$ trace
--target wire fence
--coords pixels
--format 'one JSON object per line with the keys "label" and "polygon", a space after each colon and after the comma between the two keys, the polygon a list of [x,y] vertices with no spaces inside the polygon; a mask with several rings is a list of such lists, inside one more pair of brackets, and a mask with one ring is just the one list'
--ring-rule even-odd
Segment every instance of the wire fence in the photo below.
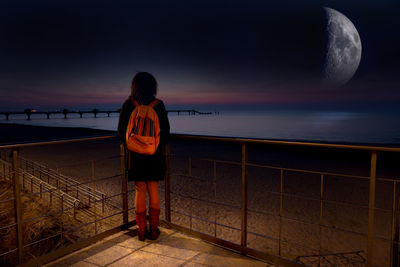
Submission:
{"label": "wire fence", "polygon": [[[364,266],[394,266],[398,264],[399,248],[399,190],[398,169],[383,177],[377,176],[377,155],[389,162],[385,154],[392,153],[396,162],[400,149],[370,147],[278,142],[224,138],[215,138],[174,135],[171,150],[167,149],[167,174],[164,181],[160,182],[162,219],[169,226],[221,245],[280,265],[335,266],[341,265]],[[125,150],[122,146],[118,151],[118,141],[114,136],[0,147],[0,234],[5,241],[0,248],[0,264],[42,263],[99,239],[124,227],[135,224],[134,207],[134,186],[127,181],[125,163]],[[309,160],[305,154],[288,155],[287,150],[283,155],[286,160],[296,159],[291,165],[279,160],[272,147],[303,147],[309,152],[316,147],[325,151],[343,150],[346,155],[333,152],[331,166],[324,154],[318,155],[319,165],[302,165]],[[344,162],[351,161],[355,155],[362,157],[365,162],[353,170],[350,165],[340,166],[340,158]],[[74,143],[80,144],[74,155]],[[309,166],[320,166],[313,170]],[[188,145],[190,149],[180,149]]]}

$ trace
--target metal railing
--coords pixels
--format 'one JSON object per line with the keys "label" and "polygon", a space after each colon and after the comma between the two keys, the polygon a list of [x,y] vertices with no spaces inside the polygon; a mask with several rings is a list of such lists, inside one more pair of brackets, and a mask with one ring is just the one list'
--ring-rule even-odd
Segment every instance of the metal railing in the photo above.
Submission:
{"label": "metal railing", "polygon": [[[400,148],[369,146],[327,144],[230,138],[207,137],[184,135],[172,135],[172,139],[202,142],[227,143],[240,146],[240,161],[187,156],[187,172],[173,172],[169,166],[176,164],[179,155],[170,152],[169,145],[166,150],[167,173],[163,184],[165,220],[162,222],[176,229],[254,257],[260,258],[276,264],[288,266],[297,266],[305,264],[304,258],[316,258],[317,265],[324,261],[329,263],[330,258],[337,254],[324,249],[321,238],[325,230],[338,231],[360,236],[365,239],[365,249],[352,251],[352,255],[359,257],[358,263],[372,266],[376,255],[376,242],[384,241],[390,245],[390,264],[395,265],[398,261],[399,235],[399,210],[398,187],[399,179],[377,178],[377,153],[400,153]],[[0,258],[12,253],[18,253],[18,262],[29,265],[47,262],[96,241],[121,229],[135,224],[135,220],[129,221],[129,211],[134,209],[132,201],[129,201],[129,194],[135,190],[128,190],[124,147],[120,147],[121,161],[120,160],[121,176],[103,177],[91,180],[90,184],[110,179],[121,179],[121,191],[106,197],[106,201],[120,197],[122,209],[113,206],[110,214],[101,214],[93,213],[94,218],[70,229],[65,229],[56,235],[62,236],[77,229],[95,224],[95,235],[91,236],[65,247],[27,262],[24,258],[24,249],[33,244],[23,244],[22,225],[32,219],[27,220],[22,218],[21,197],[29,197],[38,193],[21,194],[20,183],[22,175],[19,166],[18,150],[23,148],[79,142],[97,141],[115,138],[115,136],[100,137],[26,144],[0,146],[0,149],[12,150],[12,165],[2,168],[3,177],[12,177],[15,194],[13,198],[2,200],[0,202],[11,201],[15,203],[15,223],[0,227],[0,230],[15,227],[17,232],[16,247],[0,255]],[[279,146],[363,151],[370,154],[370,176],[346,174],[291,168],[248,162],[248,148],[253,145]],[[252,204],[253,192],[249,191],[249,168],[256,168],[274,171],[278,181],[276,190],[262,190],[263,193],[275,196],[277,200],[277,210],[273,212],[249,206],[249,200]],[[368,205],[329,198],[328,184],[338,177],[366,182],[368,186]],[[324,219],[324,211],[327,205],[335,205],[367,211],[366,232],[326,223]],[[292,173],[312,175],[316,176],[319,184],[318,194],[310,195],[295,194],[286,189],[286,181]],[[288,224],[313,226],[318,237],[318,247],[310,247],[307,242],[288,240],[284,236]],[[308,201],[317,205],[319,211],[316,220],[310,220],[308,214],[302,218],[289,216],[285,210],[285,202],[290,198],[294,198],[297,202]],[[218,190],[221,182],[225,186],[231,182],[218,177],[226,174],[223,166],[240,169],[239,196],[232,202],[224,198],[226,191]],[[253,229],[255,225],[249,224],[249,218],[256,215],[273,217],[277,228],[276,235],[263,234]],[[390,238],[375,235],[376,212],[391,212]],[[375,198],[377,182],[383,182],[390,185],[391,205],[390,209],[377,207]],[[277,250],[261,249],[253,247],[248,237],[274,241]],[[114,216],[121,216],[122,222],[108,230],[99,232],[96,225]],[[210,170],[209,175],[198,177],[194,174],[195,162],[209,162]],[[283,253],[287,245],[316,252],[307,255],[294,253],[290,255]],[[219,211],[231,212],[234,223],[222,221],[217,215]],[[200,208],[192,203],[203,203],[204,207],[212,208],[205,217],[195,214]],[[205,197],[197,192],[199,184],[213,189]],[[239,234],[239,238],[226,237],[220,232],[226,229]],[[183,211],[179,205],[183,202],[176,202],[177,197],[186,200]],[[198,224],[212,226],[211,230],[199,229]],[[57,191],[50,187],[42,188],[42,193]],[[93,204],[99,204],[105,197],[94,199]],[[179,188],[181,179],[187,179],[183,188]],[[178,216],[188,218],[187,222],[176,220]],[[69,207],[59,212],[65,212],[75,207]],[[340,257],[346,257],[346,253],[340,253]],[[82,185],[89,182],[77,182]],[[223,196],[217,194],[221,191]]]}
{"label": "metal railing", "polygon": [[[7,199],[1,199],[0,204],[10,204],[14,202],[15,209],[11,210],[10,214],[14,214],[15,218],[13,222],[7,225],[2,222],[0,229],[4,234],[16,230],[16,247],[0,252],[0,262],[7,263],[4,259],[16,257],[16,260],[11,260],[7,264],[21,264],[36,265],[39,259],[44,260],[57,254],[70,252],[76,246],[82,246],[89,242],[93,242],[101,238],[106,233],[112,233],[120,230],[121,224],[119,220],[123,213],[114,200],[122,196],[122,192],[115,192],[107,195],[95,188],[95,184],[111,181],[117,178],[121,174],[102,177],[96,177],[94,171],[94,160],[91,160],[90,170],[92,174],[90,181],[78,181],[42,165],[20,157],[19,153],[22,148],[36,147],[42,145],[54,145],[90,141],[97,141],[115,138],[115,136],[99,137],[28,144],[0,146],[1,151],[7,149],[9,153],[1,153],[0,164],[1,177],[9,184],[13,186],[14,196]],[[60,220],[61,226],[45,236],[30,239],[23,233],[29,229],[29,225],[34,225],[54,216],[56,220],[65,215],[73,219]],[[39,246],[47,247],[50,240],[59,240],[53,245],[72,244],[68,246],[61,245],[61,249],[56,250],[56,254],[39,255],[31,254],[30,249]],[[22,204],[33,201],[46,206],[44,214],[26,213],[30,211]],[[71,238],[72,233],[79,233],[77,238]],[[69,225],[63,225],[65,220]],[[32,255],[38,258],[32,260]],[[106,160],[110,158],[109,154]]]}
{"label": "metal railing", "polygon": [[[106,194],[97,190],[94,190],[90,187],[86,185],[83,185],[79,182],[63,174],[56,170],[51,169],[43,165],[38,163],[31,160],[28,160],[22,157],[19,157],[19,165],[21,169],[25,170],[25,172],[30,172],[33,176],[37,171],[42,180],[47,180],[47,184],[52,184],[66,192],[73,191],[74,195],[76,192],[76,198],[85,199],[86,204],[90,205],[91,201],[99,201],[105,198]],[[94,172],[94,161],[91,161],[92,177]]]}
{"label": "metal railing", "polygon": [[[341,259],[345,258],[349,259],[348,252],[337,253],[323,248],[323,232],[330,231],[345,233],[351,236],[361,236],[366,242],[359,242],[360,249],[352,250],[352,263],[370,266],[377,262],[394,266],[398,264],[399,232],[399,211],[398,206],[400,202],[398,195],[398,172],[393,179],[383,178],[377,178],[377,153],[400,153],[400,148],[354,145],[325,144],[317,143],[295,142],[213,137],[182,135],[176,135],[175,138],[182,140],[190,140],[203,142],[228,143],[240,145],[241,149],[241,156],[240,161],[219,160],[207,158],[197,158],[196,160],[211,163],[209,174],[213,179],[200,179],[192,174],[192,163],[195,158],[189,155],[187,159],[187,173],[177,175],[170,172],[170,178],[166,180],[166,218],[169,223],[178,229],[194,234],[213,242],[238,250],[246,254],[262,258],[274,263],[286,265],[293,261],[299,263],[338,265],[331,258]],[[369,176],[356,175],[273,166],[248,162],[248,148],[252,145],[280,146],[331,149],[349,151],[363,151],[370,154],[369,167]],[[278,198],[278,212],[274,214],[264,210],[248,209],[249,195],[254,193],[248,190],[248,168],[259,168],[277,171],[278,191],[269,190],[262,193],[274,195]],[[229,203],[218,202],[216,185],[217,177],[217,169],[219,165],[225,164],[239,167],[241,172],[240,181],[240,206]],[[368,204],[352,203],[348,201],[335,199],[327,196],[328,182],[331,187],[333,179],[355,180],[368,183]],[[358,210],[366,210],[368,214],[365,224],[367,231],[355,230],[350,227],[327,223],[324,214],[333,204],[338,209],[344,209],[348,207]],[[313,175],[317,177],[319,192],[313,196],[297,194],[285,190],[285,178],[294,174],[302,174]],[[267,215],[277,218],[278,233],[275,237],[249,230],[248,218],[249,214]],[[300,201],[317,204],[319,212],[315,220],[302,216],[302,218],[288,216],[283,204],[291,198]],[[283,237],[287,223],[314,227],[317,238],[316,247],[309,246],[306,238],[298,242]],[[218,222],[216,214],[216,206],[240,210],[240,225],[231,223],[225,224]],[[277,243],[276,249],[268,254],[256,249],[250,249],[248,239],[249,235],[271,240]],[[377,236],[375,224],[377,220],[375,213],[390,213],[390,237]],[[375,198],[377,182],[386,184],[389,189],[385,194],[392,195],[390,207],[377,207]],[[209,206],[214,206],[214,218],[206,219],[193,214],[193,201],[198,209],[199,201]],[[240,240],[232,238],[231,242],[224,240],[224,236],[217,237],[217,231],[220,227],[240,232]],[[196,180],[202,183],[208,183],[213,192],[202,198],[193,193],[193,188],[199,184]],[[293,247],[301,248],[313,252],[306,255],[289,255],[282,253],[282,247],[289,244]],[[171,194],[186,200],[189,204],[185,207],[187,211],[177,210],[177,205],[171,208],[170,204]],[[178,189],[176,193],[170,190],[171,180],[184,181],[189,185],[184,190]],[[200,221],[205,224],[214,225],[214,231],[204,230],[194,229],[193,220]],[[188,218],[188,222],[171,223],[171,212]],[[387,255],[376,255],[383,251],[378,246],[385,243],[390,248],[383,252]],[[378,223],[382,224],[382,219],[378,218]],[[178,175],[185,179],[177,179]],[[180,193],[186,190],[188,192],[184,194]],[[364,229],[364,224],[359,227]],[[290,261],[282,261],[283,258]],[[310,260],[306,263],[306,257]]]}

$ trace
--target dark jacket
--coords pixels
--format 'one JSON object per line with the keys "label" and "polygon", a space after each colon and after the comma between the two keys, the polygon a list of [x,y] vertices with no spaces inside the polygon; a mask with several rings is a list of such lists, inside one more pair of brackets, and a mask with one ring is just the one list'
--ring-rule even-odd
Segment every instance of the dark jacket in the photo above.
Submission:
{"label": "dark jacket", "polygon": [[[160,125],[160,142],[157,150],[154,155],[146,155],[133,152],[127,152],[128,166],[128,181],[154,181],[163,180],[166,171],[164,151],[165,151],[165,146],[168,142],[170,127],[167,114],[164,103],[160,100],[158,104],[154,108],[158,116]],[[125,145],[125,135],[131,114],[135,107],[130,98],[128,98],[124,103],[121,109],[118,126],[118,132],[121,138],[121,142]],[[150,104],[154,99],[154,97],[142,103],[146,105]]]}

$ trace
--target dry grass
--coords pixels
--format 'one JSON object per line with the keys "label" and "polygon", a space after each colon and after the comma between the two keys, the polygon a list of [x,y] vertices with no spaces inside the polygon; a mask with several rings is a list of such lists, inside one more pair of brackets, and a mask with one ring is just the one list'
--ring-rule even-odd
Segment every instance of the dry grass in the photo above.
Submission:
{"label": "dry grass", "polygon": [[[48,216],[30,221],[22,225],[23,243],[25,245],[56,235],[56,236],[42,241],[24,248],[24,261],[38,257],[62,246],[70,244],[78,239],[77,235],[67,234],[58,234],[64,229],[78,223],[65,213],[59,213],[54,215]],[[14,201],[0,202],[0,241],[0,255],[17,247],[16,226],[9,227],[2,229],[1,228],[15,224],[15,214]],[[23,220],[54,212],[56,211],[48,205],[46,201],[37,196],[33,197],[22,197]],[[0,183],[0,201],[14,198],[13,186],[10,181],[1,180]],[[8,254],[0,258],[0,266],[17,264],[17,251]]]}

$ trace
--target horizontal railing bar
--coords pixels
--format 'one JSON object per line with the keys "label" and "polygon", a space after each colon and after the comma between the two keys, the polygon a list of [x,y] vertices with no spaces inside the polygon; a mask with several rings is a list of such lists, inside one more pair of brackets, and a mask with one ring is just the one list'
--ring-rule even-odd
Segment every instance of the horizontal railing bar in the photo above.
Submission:
{"label": "horizontal railing bar", "polygon": [[337,230],[346,232],[354,234],[361,235],[367,237],[367,234],[362,233],[346,229],[335,226],[330,226],[322,224],[317,223],[313,223],[300,220],[283,216],[282,215],[282,219],[299,223],[315,226],[319,226],[331,229],[332,230]]}
{"label": "horizontal railing bar", "polygon": [[292,172],[299,172],[304,173],[321,175],[330,176],[338,176],[351,178],[368,179],[370,178],[366,176],[349,175],[349,174],[334,173],[319,171],[314,171],[301,169],[297,169],[280,167],[265,165],[258,164],[252,163],[247,163],[246,165],[248,166],[255,167],[272,169],[279,170],[287,171]]}
{"label": "horizontal railing bar", "polygon": [[63,232],[59,232],[51,236],[46,237],[36,241],[29,243],[30,244],[26,244],[22,247],[26,248],[28,247],[36,244],[50,239],[63,234]]}
{"label": "horizontal railing bar", "polygon": [[268,239],[278,242],[279,240],[279,238],[275,238],[270,236],[264,235],[250,231],[248,229],[248,234],[252,234],[257,236],[260,237],[267,239]]}
{"label": "horizontal railing bar", "polygon": [[48,237],[46,237],[37,241],[24,245],[24,248],[38,243],[56,237],[56,236],[72,232],[76,231],[76,230],[89,225],[106,219],[120,214],[123,212],[118,212],[120,213],[115,213],[98,219],[94,221],[89,222],[76,227],[71,227],[66,231],[62,231],[52,236]]}
{"label": "horizontal railing bar", "polygon": [[120,138],[116,135],[104,135],[106,136],[89,137],[83,138],[69,139],[63,140],[49,141],[39,142],[23,143],[8,145],[2,145],[1,144],[0,149],[14,149],[31,147],[49,145],[50,145],[73,143],[103,140],[107,139]]}
{"label": "horizontal railing bar", "polygon": [[[121,176],[121,174],[116,174],[116,175],[104,177],[99,178],[92,180],[81,182],[78,184],[76,185],[84,185],[92,183],[96,183],[96,182],[105,180],[110,179]],[[104,193],[103,191],[102,193]]]}
{"label": "horizontal railing bar", "polygon": [[[91,180],[83,182],[78,182],[74,184],[68,184],[68,188],[74,187],[75,188],[79,186],[84,185],[91,183],[96,183],[96,182],[105,180],[114,178],[120,176],[120,174],[116,174],[118,175],[109,176],[96,179],[95,180]],[[98,191],[98,192],[102,193],[97,195],[99,195],[106,194],[103,192]],[[96,196],[90,195],[94,197]],[[83,191],[86,192],[88,191]],[[63,187],[65,187],[64,185]],[[90,188],[89,186],[88,188]]]}
{"label": "horizontal railing bar", "polygon": [[214,221],[209,221],[206,219],[196,216],[191,215],[175,210],[171,209],[171,212],[174,212],[184,216],[191,217],[195,219],[209,223],[214,225],[215,224],[219,226],[225,227],[230,229],[240,231],[240,229],[235,227],[219,223],[215,223]]}
{"label": "horizontal railing bar", "polygon": [[[70,196],[66,193],[57,193],[54,197],[56,200],[61,197],[66,197],[62,200],[67,204],[79,202],[77,203],[83,203],[77,199],[74,200],[73,197]],[[45,193],[49,193],[53,191],[41,191],[43,192],[38,192],[26,194],[20,197],[32,198]],[[56,192],[60,191],[58,190],[54,191]]]}
{"label": "horizontal railing bar", "polygon": [[128,211],[135,210],[135,207],[131,207],[133,208],[128,208]]}
{"label": "horizontal railing bar", "polygon": [[178,134],[171,134],[171,137],[174,138],[184,140],[212,141],[228,142],[233,143],[261,144],[270,145],[277,145],[300,146],[312,147],[333,148],[343,149],[362,150],[382,152],[400,152],[400,148],[394,147],[377,146],[359,145],[331,144],[333,143],[319,143],[296,141],[285,141],[262,139],[236,138],[230,137],[225,137],[203,136],[196,135]]}
{"label": "horizontal railing bar", "polygon": [[[56,196],[57,197],[65,197],[64,201],[68,203],[69,202],[73,203],[77,202],[80,203],[82,202],[78,199],[77,199],[69,194],[59,189],[52,189],[48,190],[44,190],[37,192],[21,195],[21,197],[25,197],[29,198],[34,197],[38,195],[41,195],[45,193],[49,193],[54,192],[54,193]],[[40,185],[41,184],[36,183],[36,185]]]}
{"label": "horizontal railing bar", "polygon": [[10,199],[0,200],[0,203],[6,203],[4,202],[14,201],[15,199],[15,197],[14,197]]}
{"label": "horizontal railing bar", "polygon": [[[370,177],[366,176],[360,176],[347,174],[337,173],[333,173],[320,171],[316,171],[301,169],[286,168],[282,167],[268,165],[264,165],[255,163],[251,163],[247,162],[246,166],[263,168],[288,171],[316,174],[320,175],[322,174],[326,176],[336,176],[352,178],[366,179],[370,179]],[[221,160],[217,160],[206,158],[200,158],[192,157],[192,160],[196,159],[206,161],[226,164],[237,165],[241,165],[241,163],[240,162]],[[386,178],[377,178],[377,180],[392,182],[398,180]],[[209,180],[205,180],[203,181],[207,181]]]}
{"label": "horizontal railing bar", "polygon": [[26,223],[32,221],[46,217],[52,216],[55,215],[62,213],[65,213],[69,211],[74,209],[76,207],[72,207],[68,208],[64,208],[63,210],[59,210],[52,212],[48,213],[38,216],[29,218],[22,221],[22,223]]}
{"label": "horizontal railing bar", "polygon": [[261,211],[252,209],[248,209],[248,212],[250,212],[258,214],[266,215],[276,217],[280,217],[279,214],[279,212],[276,214],[268,212]]}
{"label": "horizontal railing bar", "polygon": [[[20,157],[20,160],[23,165],[21,167],[25,166],[24,165],[28,166],[32,168],[36,166],[37,167],[42,168],[42,172],[44,170],[49,171],[56,172],[56,171],[48,167],[36,162]],[[87,163],[79,163],[79,164],[61,165],[58,166],[58,168],[67,168],[84,165],[87,165]],[[107,157],[107,158],[98,159],[94,160],[95,162],[100,161],[107,160],[111,159]],[[3,163],[10,164],[9,162],[5,161]],[[70,177],[66,177],[69,178],[70,180]],[[113,158],[115,157],[110,157]],[[119,155],[118,157],[120,157]]]}
{"label": "horizontal railing bar", "polygon": [[[212,141],[228,142],[233,143],[261,144],[270,145],[304,146],[309,147],[334,148],[339,149],[344,149],[361,150],[381,152],[400,152],[400,148],[396,147],[375,146],[361,145],[348,145],[342,144],[322,143],[318,143],[298,141],[285,141],[262,139],[237,138],[227,137],[201,136],[197,135],[177,134],[171,134],[171,138],[174,138],[184,140]],[[119,138],[119,135],[106,135],[103,136],[80,138],[63,140],[49,141],[30,143],[25,143],[8,145],[4,145],[0,146],[0,149],[14,149],[18,148],[38,146],[60,144],[81,142],[102,140],[106,139]]]}
{"label": "horizontal railing bar", "polygon": [[0,230],[3,230],[4,229],[13,227],[17,225],[17,223],[12,223],[14,224],[10,224],[5,226],[0,227]]}
{"label": "horizontal railing bar", "polygon": [[[77,166],[88,166],[88,163],[86,162],[79,162],[81,163],[77,163],[65,165],[58,165],[56,166],[60,169],[66,168],[69,168]],[[100,159],[94,160],[95,162],[98,161],[104,160],[108,160],[108,158],[104,158]],[[118,156],[119,158],[121,157],[119,156]]]}
{"label": "horizontal railing bar", "polygon": [[123,193],[119,193],[112,195],[104,197],[104,198],[97,200],[90,202],[92,203],[96,203],[104,201],[102,200],[112,199],[110,198],[115,198],[115,197],[123,195]]}
{"label": "horizontal railing bar", "polygon": [[[69,231],[65,231],[62,233],[67,233],[75,231],[91,224],[95,223],[97,221],[93,221],[83,224],[80,225],[75,227],[71,227],[67,230]],[[110,217],[122,214],[124,212],[120,211],[122,212],[118,212],[108,216],[107,218]]]}
{"label": "horizontal railing bar", "polygon": [[4,253],[0,254],[0,257],[2,257],[13,252],[15,252],[19,249],[17,248],[10,250]]}
{"label": "horizontal railing bar", "polygon": [[199,178],[195,176],[190,176],[186,174],[174,173],[176,174],[172,174],[169,176],[173,177],[171,176],[179,176],[179,177],[191,179],[203,182],[212,183],[214,182],[211,180],[207,180]]}
{"label": "horizontal railing bar", "polygon": [[196,200],[205,202],[211,204],[215,205],[214,204],[222,206],[230,207],[231,208],[240,209],[240,206],[236,206],[229,204],[221,203],[219,202],[215,203],[215,202],[202,199],[189,196],[186,196],[179,193],[176,193],[172,191],[169,193],[177,195],[183,198],[187,198]]}
{"label": "horizontal railing bar", "polygon": [[[194,157],[192,157],[192,161],[193,159],[203,161],[213,162],[215,161],[217,163],[227,164],[236,165],[241,165],[241,162],[232,161],[224,160],[220,160],[208,158]],[[174,156],[178,157],[180,156],[176,155]],[[186,156],[181,156],[184,157]]]}

